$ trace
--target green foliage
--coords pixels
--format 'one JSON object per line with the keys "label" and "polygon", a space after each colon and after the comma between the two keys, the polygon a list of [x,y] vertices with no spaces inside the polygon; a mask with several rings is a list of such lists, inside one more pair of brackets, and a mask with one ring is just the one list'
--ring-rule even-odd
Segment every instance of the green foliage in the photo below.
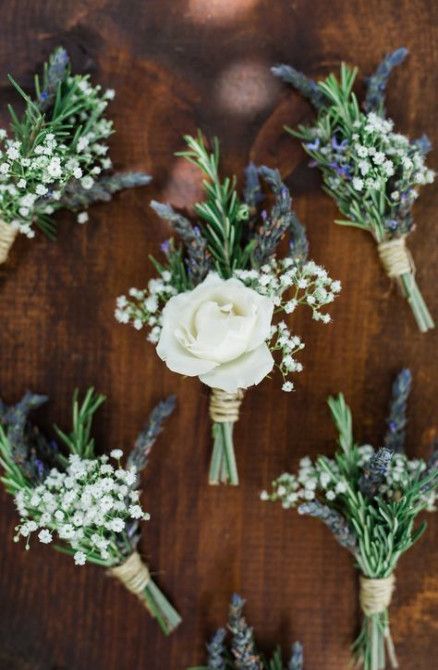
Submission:
{"label": "green foliage", "polygon": [[95,445],[94,439],[91,435],[91,431],[94,415],[99,407],[105,402],[105,397],[95,393],[93,388],[89,388],[83,401],[79,404],[78,395],[78,390],[75,390],[73,397],[72,426],[72,430],[70,434],[66,434],[59,428],[55,426],[56,433],[68,448],[70,453],[75,454],[82,458],[89,459],[94,457],[95,453],[94,449]]}
{"label": "green foliage", "polygon": [[203,184],[206,197],[205,202],[197,203],[195,207],[196,212],[204,223],[202,232],[208,243],[208,247],[214,260],[217,271],[225,278],[231,277],[235,268],[245,268],[249,261],[252,247],[250,243],[242,246],[243,232],[243,222],[247,220],[249,215],[248,206],[240,202],[236,190],[236,178],[226,178],[222,181],[219,174],[219,143],[216,137],[213,141],[213,150],[209,153],[201,133],[196,138],[184,136],[189,150],[176,154],[185,158],[200,169],[205,177]]}

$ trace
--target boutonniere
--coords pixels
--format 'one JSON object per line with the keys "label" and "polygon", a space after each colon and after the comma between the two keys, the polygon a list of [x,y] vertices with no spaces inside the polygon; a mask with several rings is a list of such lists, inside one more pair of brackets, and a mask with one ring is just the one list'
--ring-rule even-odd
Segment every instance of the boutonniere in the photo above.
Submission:
{"label": "boutonniere", "polygon": [[55,235],[56,224],[51,216],[62,207],[77,212],[77,222],[83,225],[88,219],[86,208],[92,203],[110,200],[113,194],[121,189],[150,183],[150,176],[139,172],[114,173],[108,151],[107,140],[113,132],[113,123],[105,117],[106,106],[114,96],[114,90],[103,91],[99,85],[93,86],[88,75],[72,75],[68,53],[62,48],[57,48],[44,66],[42,77],[35,76],[35,93],[32,98],[9,76],[10,81],[24,102],[25,108],[21,117],[10,105],[11,125],[10,130],[0,129],[0,265],[6,261],[11,247],[18,233],[33,239],[36,227],[52,239]]}
{"label": "boutonniere", "polygon": [[127,589],[138,597],[166,634],[170,633],[182,620],[159,589],[137,550],[140,534],[140,522],[148,520],[149,514],[144,511],[140,502],[139,479],[141,470],[146,466],[152,446],[161,430],[164,420],[172,413],[175,402],[173,395],[153,409],[145,429],[139,435],[123,466],[123,451],[115,448],[109,456],[96,454],[94,440],[91,435],[93,415],[105,399],[90,388],[81,404],[74,396],[72,431],[67,434],[56,428],[59,444],[45,437],[28,419],[29,412],[46,402],[46,397],[27,393],[17,405],[8,407],[0,401],[0,464],[4,471],[2,481],[6,489],[14,498],[20,519],[16,529],[15,541],[25,540],[27,550],[35,540],[47,545],[53,543],[54,548],[73,557],[75,564],[79,566],[89,563],[105,568],[109,575],[119,580]]}
{"label": "boutonniere", "polygon": [[294,136],[300,139],[305,150],[312,158],[311,166],[319,168],[322,174],[324,189],[336,202],[345,219],[337,220],[338,224],[356,227],[371,234],[376,242],[380,260],[387,275],[398,283],[412,310],[420,331],[425,332],[435,326],[416,282],[414,262],[406,244],[407,237],[414,229],[412,207],[419,194],[419,187],[434,181],[434,172],[425,166],[425,157],[432,146],[426,136],[413,141],[395,131],[393,121],[385,116],[385,93],[387,82],[393,68],[404,60],[408,50],[399,49],[385,58],[372,76],[366,79],[366,94],[361,111],[353,87],[358,70],[342,63],[339,81],[333,73],[324,81],[316,83],[290,66],[280,65],[271,69],[273,73],[298,90],[311,102],[317,113],[316,123],[309,125],[299,125],[297,130],[286,129]]}
{"label": "boutonniere", "polygon": [[[307,258],[308,247],[304,229],[291,208],[291,197],[277,170],[252,165],[248,168],[244,202],[237,194],[235,177],[222,179],[219,173],[219,144],[215,139],[210,153],[200,134],[197,139],[189,136],[185,138],[189,150],[179,154],[201,169],[204,177],[205,200],[195,205],[197,220],[193,222],[167,204],[150,203],[160,217],[170,222],[179,238],[179,243],[172,239],[162,244],[163,260],[152,260],[159,275],[150,281],[147,290],[130,289],[128,297],[120,296],[115,315],[120,323],[130,323],[137,329],[148,328],[148,337],[169,369],[183,375],[197,377],[210,389],[210,415],[213,426],[213,449],[209,477],[210,484],[226,483],[237,485],[239,481],[233,443],[233,427],[238,417],[245,389],[260,383],[277,365],[283,377],[283,390],[290,391],[294,388],[289,376],[303,368],[295,355],[305,346],[300,337],[292,334],[281,315],[289,315],[301,305],[309,305],[315,319],[327,324],[331,316],[320,310],[332,302],[340,290],[340,282],[331,280],[326,270]],[[274,203],[270,211],[261,206],[264,199],[260,179],[272,190]],[[291,242],[284,256],[276,253],[277,246],[286,232],[290,232]]]}
{"label": "boutonniere", "polygon": [[386,667],[386,657],[393,668],[398,667],[389,624],[389,608],[395,585],[395,571],[399,558],[416,543],[426,528],[425,521],[415,527],[416,518],[423,511],[433,511],[438,489],[438,451],[435,449],[428,463],[419,458],[411,459],[404,452],[406,416],[406,404],[411,384],[410,370],[403,370],[395,380],[383,448],[376,449],[370,445],[358,445],[353,438],[352,416],[342,394],[329,399],[330,410],[339,433],[339,447],[333,458],[321,456],[314,461],[307,457],[301,460],[298,475],[285,473],[273,482],[273,493],[262,492],[262,500],[280,501],[285,509],[297,507],[300,514],[307,514],[320,519],[330,529],[337,541],[353,555],[360,574],[360,603],[363,614],[362,630],[353,647],[356,660],[367,670],[380,670]]}
{"label": "boutonniere", "polygon": [[280,648],[278,647],[271,658],[266,658],[257,651],[253,630],[247,623],[243,613],[245,602],[239,595],[234,594],[231,599],[227,628],[221,628],[217,630],[207,645],[207,665],[189,669],[190,670],[303,670],[303,647],[298,641],[293,644],[291,655],[287,666],[284,665]]}

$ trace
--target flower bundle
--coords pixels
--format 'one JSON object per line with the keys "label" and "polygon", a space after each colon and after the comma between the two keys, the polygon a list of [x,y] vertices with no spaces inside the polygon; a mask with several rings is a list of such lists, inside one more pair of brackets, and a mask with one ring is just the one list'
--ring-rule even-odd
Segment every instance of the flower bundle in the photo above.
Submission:
{"label": "flower bundle", "polygon": [[303,670],[303,648],[299,642],[295,642],[292,647],[292,652],[288,665],[284,666],[280,648],[277,648],[271,659],[264,658],[257,650],[254,638],[253,630],[247,623],[245,618],[242,614],[245,602],[239,595],[234,594],[231,599],[228,621],[228,629],[231,634],[229,649],[227,649],[227,632],[225,628],[218,629],[207,646],[208,660],[206,666],[199,666],[190,670]]}
{"label": "flower bundle", "polygon": [[372,234],[377,244],[379,256],[387,275],[397,281],[412,310],[420,331],[425,332],[435,326],[416,282],[414,262],[406,246],[406,238],[414,229],[412,207],[419,193],[417,188],[434,180],[434,172],[425,166],[425,156],[432,147],[426,135],[412,142],[404,135],[394,132],[394,123],[385,114],[385,92],[388,79],[393,68],[404,60],[408,50],[399,49],[385,57],[373,75],[366,80],[366,94],[362,111],[352,90],[358,69],[341,64],[340,81],[331,73],[324,82],[315,83],[290,66],[282,65],[271,68],[274,74],[293,86],[309,100],[317,111],[317,119],[314,125],[300,125],[296,131],[286,129],[294,136],[300,139],[306,152],[312,157],[311,166],[321,170],[325,191],[333,197],[346,220],[336,220],[338,224],[356,227]]}
{"label": "flower bundle", "polygon": [[88,220],[86,208],[94,202],[110,200],[113,194],[123,188],[148,184],[151,177],[139,172],[115,174],[111,172],[112,166],[106,141],[113,132],[113,123],[103,116],[108,103],[114,96],[114,90],[102,91],[100,85],[92,86],[88,75],[72,75],[68,54],[63,48],[57,48],[44,66],[42,78],[35,76],[35,96],[31,99],[10,76],[11,82],[26,104],[21,118],[10,105],[9,110],[12,120],[10,132],[0,128],[0,264],[6,261],[11,247],[18,233],[34,238],[36,226],[53,239],[56,225],[51,216],[60,208],[79,211],[77,219],[80,224]]}
{"label": "flower bundle", "polygon": [[[200,168],[204,176],[205,201],[194,206],[198,219],[195,224],[167,204],[150,203],[158,215],[170,223],[182,242],[181,246],[171,239],[162,245],[164,261],[153,261],[160,277],[151,279],[146,290],[130,289],[129,296],[118,297],[115,315],[120,323],[130,323],[139,330],[146,326],[149,331],[148,338],[156,347],[158,354],[172,371],[189,376],[196,376],[211,389],[210,414],[213,424],[213,449],[209,477],[210,484],[228,483],[236,486],[239,482],[233,443],[233,426],[239,417],[239,410],[245,389],[262,381],[274,367],[273,353],[277,355],[277,365],[283,377],[283,390],[290,391],[294,388],[288,376],[303,369],[295,354],[305,346],[300,337],[292,334],[283,320],[273,321],[274,314],[290,314],[300,305],[309,305],[315,319],[325,323],[330,322],[330,315],[322,312],[322,308],[332,302],[341,288],[339,281],[332,281],[326,270],[307,258],[308,245],[305,232],[291,208],[291,197],[277,170],[250,165],[246,174],[245,201],[238,197],[235,177],[222,180],[219,173],[219,144],[215,139],[210,153],[200,133],[198,138],[184,137],[189,149],[179,154]],[[273,192],[274,203],[270,211],[258,207],[264,199],[260,177]],[[291,237],[288,251],[283,258],[276,254],[277,245],[287,231]]]}
{"label": "flower bundle", "polygon": [[262,500],[280,501],[285,509],[297,507],[300,514],[308,514],[321,520],[332,532],[336,540],[353,554],[360,573],[360,602],[364,617],[361,632],[353,647],[357,662],[364,665],[365,670],[383,670],[386,666],[386,655],[393,668],[398,667],[390,630],[388,610],[395,585],[394,572],[400,557],[420,538],[426,527],[425,521],[414,529],[415,519],[422,510],[433,511],[438,491],[438,452],[435,448],[428,463],[420,459],[410,459],[404,452],[406,413],[406,404],[411,384],[411,373],[406,369],[401,371],[394,383],[386,433],[382,448],[376,449],[369,445],[357,445],[353,438],[351,413],[342,394],[329,399],[330,410],[339,433],[339,448],[334,457],[319,456],[313,463],[309,457],[301,460],[298,475],[283,474],[273,482],[273,493],[262,492]]}
{"label": "flower bundle", "polygon": [[27,550],[35,533],[42,544],[54,543],[57,550],[73,556],[76,565],[83,565],[88,562],[106,568],[110,575],[120,580],[126,588],[137,596],[167,635],[181,622],[180,617],[158,588],[136,549],[140,536],[139,522],[149,518],[140,505],[139,473],[146,466],[151,448],[162,428],[163,421],[173,412],[175,401],[173,395],[155,407],[144,430],[140,433],[126,461],[126,467],[121,466],[122,450],[114,449],[109,456],[96,454],[94,440],[91,436],[93,415],[105,399],[90,388],[80,405],[75,393],[73,404],[73,428],[71,434],[66,434],[56,427],[56,432],[65,448],[60,450],[56,442],[47,439],[28,419],[29,412],[46,402],[46,397],[27,393],[17,405],[8,407],[0,401],[0,464],[4,470],[3,482],[7,492],[13,495],[20,518],[16,531],[15,541],[25,538]]}

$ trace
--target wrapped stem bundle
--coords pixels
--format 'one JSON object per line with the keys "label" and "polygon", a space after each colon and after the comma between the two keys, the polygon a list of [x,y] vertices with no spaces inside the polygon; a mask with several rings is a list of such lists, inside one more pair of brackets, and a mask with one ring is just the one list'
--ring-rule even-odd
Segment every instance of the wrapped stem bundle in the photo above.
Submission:
{"label": "wrapped stem bundle", "polygon": [[115,174],[111,172],[112,165],[106,141],[113,132],[113,123],[103,116],[108,103],[114,96],[114,90],[102,91],[100,86],[92,86],[87,75],[72,75],[68,53],[62,48],[57,48],[44,66],[42,78],[35,76],[35,94],[32,98],[10,77],[10,81],[24,101],[25,109],[21,118],[10,105],[9,110],[12,119],[10,132],[0,128],[0,264],[6,262],[11,246],[19,232],[30,238],[34,237],[36,226],[53,239],[55,232],[55,223],[52,216],[58,209],[63,208],[79,212],[77,217],[78,223],[85,223],[89,218],[85,210],[90,204],[100,201],[109,201],[114,193],[124,188],[148,184],[151,178],[143,173],[135,172]]}
{"label": "wrapped stem bundle", "polygon": [[272,73],[290,84],[307,97],[318,113],[315,125],[300,125],[297,130],[286,129],[294,136],[300,139],[305,150],[312,158],[311,166],[321,170],[325,190],[336,202],[345,219],[336,221],[339,225],[353,226],[370,233],[375,240],[382,265],[389,278],[396,280],[412,311],[420,331],[424,333],[435,326],[416,281],[414,262],[406,244],[407,237],[414,228],[412,207],[418,195],[418,187],[433,182],[434,172],[425,166],[425,156],[431,148],[428,138],[424,136],[414,141],[394,131],[394,122],[385,116],[385,91],[388,78],[393,68],[404,60],[408,51],[402,48],[386,56],[373,75],[366,80],[366,95],[361,112],[353,87],[358,70],[342,63],[339,81],[332,73],[323,82],[315,83],[290,66],[280,65],[272,68]]}
{"label": "wrapped stem bundle", "polygon": [[280,501],[285,509],[297,507],[300,514],[307,514],[320,519],[332,532],[336,540],[353,554],[360,575],[360,603],[363,614],[363,621],[360,634],[353,646],[355,660],[367,670],[382,670],[387,667],[398,667],[389,621],[389,608],[395,585],[395,571],[399,558],[420,538],[426,527],[425,521],[415,528],[416,517],[424,510],[433,511],[438,489],[438,458],[435,450],[427,463],[420,459],[409,459],[404,452],[404,434],[406,402],[410,390],[411,378],[409,370],[402,370],[394,383],[384,447],[376,449],[369,445],[357,445],[353,438],[351,413],[342,395],[330,398],[329,403],[333,418],[339,432],[339,447],[334,457],[319,456],[314,463],[308,458],[302,459],[298,475],[283,474],[273,482],[273,493],[263,492],[261,498],[265,500]]}
{"label": "wrapped stem bundle", "polygon": [[228,622],[228,628],[231,638],[227,646],[227,630],[223,627],[216,631],[207,645],[208,662],[206,666],[199,666],[188,670],[303,670],[304,659],[302,646],[298,641],[293,644],[290,658],[286,667],[284,664],[279,646],[269,660],[257,651],[253,630],[247,623],[243,613],[245,602],[239,595],[234,594],[231,599]]}
{"label": "wrapped stem bundle", "polygon": [[4,471],[2,480],[7,492],[14,496],[20,520],[16,530],[15,542],[25,537],[28,550],[34,533],[43,544],[49,544],[56,538],[59,543],[54,545],[57,550],[73,556],[76,565],[83,565],[88,562],[106,568],[109,575],[118,579],[127,589],[138,597],[144,606],[157,621],[165,634],[171,633],[181,620],[178,614],[154,582],[148,569],[136,549],[140,536],[139,522],[149,518],[140,505],[139,473],[146,466],[151,448],[161,430],[164,420],[172,413],[175,403],[173,395],[153,409],[145,429],[139,435],[127,459],[125,468],[121,466],[122,450],[116,449],[110,453],[113,464],[108,456],[95,454],[95,445],[91,433],[93,415],[105,399],[90,388],[82,403],[78,402],[76,393],[73,402],[73,428],[71,434],[66,434],[56,427],[57,434],[65,448],[61,450],[55,441],[47,439],[28,419],[29,412],[46,402],[47,398],[29,393],[16,405],[7,407],[0,400],[0,464]]}
{"label": "wrapped stem bundle", "polygon": [[[276,364],[283,376],[283,391],[291,391],[294,387],[288,376],[303,369],[294,355],[305,346],[300,338],[292,334],[285,322],[275,318],[282,313],[289,315],[300,305],[310,306],[314,320],[330,323],[330,315],[322,312],[322,308],[332,302],[341,289],[340,282],[332,280],[325,269],[307,259],[308,247],[305,231],[292,210],[291,197],[277,170],[251,165],[247,168],[243,202],[237,194],[235,177],[222,179],[219,173],[219,143],[214,139],[212,152],[208,149],[200,133],[197,138],[186,136],[188,150],[179,154],[198,167],[204,176],[205,201],[195,204],[196,224],[167,204],[152,202],[151,206],[160,217],[169,222],[181,240],[181,247],[172,239],[161,245],[165,262],[152,259],[160,277],[150,280],[147,290],[130,289],[129,296],[118,297],[115,318],[122,323],[130,323],[139,330],[146,326],[149,330],[148,339],[156,346],[158,354],[170,370],[186,376],[197,376],[210,390],[210,416],[212,421],[213,447],[209,478],[210,484],[226,483],[236,486],[239,482],[233,440],[233,427],[238,420],[244,390],[263,381]],[[269,211],[259,208],[264,199],[260,177],[271,190],[274,202]],[[277,252],[277,245],[287,232],[290,236],[289,249],[282,258]]]}

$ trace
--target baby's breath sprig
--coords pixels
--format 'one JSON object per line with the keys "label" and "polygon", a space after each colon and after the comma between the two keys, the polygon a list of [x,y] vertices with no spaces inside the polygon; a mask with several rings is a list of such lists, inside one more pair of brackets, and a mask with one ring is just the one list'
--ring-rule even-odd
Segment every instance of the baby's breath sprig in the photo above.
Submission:
{"label": "baby's breath sprig", "polygon": [[35,93],[33,97],[24,91],[10,75],[9,80],[26,104],[21,116],[10,106],[11,130],[0,129],[0,264],[6,261],[10,247],[19,232],[30,238],[34,237],[36,226],[53,239],[56,228],[52,215],[63,207],[78,212],[77,221],[84,224],[88,219],[86,208],[95,202],[108,201],[119,190],[149,183],[151,177],[141,172],[114,174],[108,152],[107,140],[113,132],[113,123],[104,116],[108,103],[114,96],[112,88],[105,91],[99,85],[93,86],[88,75],[72,75],[68,53],[62,48],[57,48],[44,66],[42,78],[35,76]]}
{"label": "baby's breath sprig", "polygon": [[314,125],[300,125],[297,130],[285,129],[301,140],[304,149],[312,158],[310,165],[321,170],[325,190],[336,202],[345,219],[337,220],[338,224],[356,227],[372,234],[378,246],[379,257],[388,276],[397,280],[412,310],[420,331],[425,332],[435,326],[416,282],[413,260],[406,246],[406,237],[414,228],[412,207],[419,194],[418,188],[434,181],[434,172],[425,166],[425,156],[431,145],[426,137],[411,141],[406,137],[394,131],[394,122],[385,116],[385,92],[388,79],[394,67],[400,64],[407,55],[407,49],[399,49],[385,57],[374,74],[366,80],[366,97],[361,112],[353,87],[358,70],[342,63],[339,81],[332,73],[323,82],[315,83],[289,66],[282,65],[272,68],[272,73],[290,84],[308,98],[317,112],[317,119]]}
{"label": "baby's breath sprig", "polygon": [[269,659],[257,651],[253,630],[248,624],[243,614],[245,600],[237,594],[233,594],[229,609],[229,615],[227,628],[231,638],[227,646],[227,630],[223,628],[218,629],[214,634],[211,640],[207,645],[208,658],[206,666],[198,666],[189,670],[303,670],[304,662],[302,645],[298,642],[293,643],[289,664],[284,665],[281,651],[279,646]]}
{"label": "baby's breath sprig", "polygon": [[28,550],[35,535],[42,544],[54,543],[54,549],[73,556],[75,564],[81,566],[88,562],[106,568],[109,574],[117,578],[139,598],[167,635],[180,623],[180,617],[159,589],[136,550],[140,535],[139,523],[150,518],[140,504],[139,478],[141,470],[146,466],[151,448],[162,428],[163,422],[172,413],[175,403],[174,397],[169,398],[154,409],[145,428],[138,437],[124,468],[121,464],[124,452],[120,449],[111,450],[110,456],[95,454],[95,443],[91,433],[93,417],[106,398],[89,389],[81,403],[76,392],[73,399],[73,426],[69,435],[56,427],[60,444],[45,438],[29,420],[29,412],[46,402],[47,398],[29,393],[15,406],[8,407],[0,401],[0,464],[4,471],[2,481],[8,493],[13,494],[20,520],[16,528],[15,542],[24,538]]}
{"label": "baby's breath sprig", "polygon": [[[362,630],[354,645],[355,658],[367,670],[381,670],[386,666],[386,656],[392,667],[398,667],[390,631],[388,610],[394,585],[394,572],[400,557],[420,538],[426,527],[425,521],[415,528],[416,517],[423,511],[434,511],[438,490],[438,459],[432,457],[428,463],[419,458],[411,459],[394,443],[395,451],[387,448],[374,449],[371,445],[359,445],[354,441],[351,412],[342,394],[329,400],[330,409],[339,434],[339,447],[334,457],[320,456],[314,461],[307,457],[300,461],[298,474],[283,473],[272,484],[272,492],[262,491],[261,500],[280,501],[284,509],[297,508],[299,513],[319,518],[332,532],[339,544],[351,552],[361,573],[361,605],[364,615]],[[408,370],[402,370],[393,386],[392,415],[396,404],[399,424],[404,426],[407,392],[410,386],[410,374]],[[400,411],[404,418],[400,422]]]}
{"label": "baby's breath sprig", "polygon": [[[233,441],[233,424],[237,422],[244,389],[261,381],[276,363],[283,377],[283,391],[293,391],[290,375],[304,368],[294,357],[305,345],[279,317],[291,315],[300,305],[309,307],[315,320],[328,324],[332,318],[324,310],[341,290],[341,282],[331,279],[325,269],[308,259],[308,243],[305,230],[293,210],[291,196],[278,171],[264,166],[249,165],[245,172],[246,181],[242,200],[238,194],[236,177],[222,178],[220,171],[220,156],[218,139],[213,140],[211,152],[202,135],[196,138],[185,136],[188,151],[177,153],[199,168],[204,178],[203,184],[205,200],[195,204],[195,221],[166,204],[152,201],[151,206],[160,217],[170,224],[182,244],[169,239],[161,247],[165,260],[151,259],[160,277],[150,280],[147,290],[131,288],[128,295],[117,298],[115,317],[119,322],[132,325],[138,330],[146,327],[148,340],[157,346],[157,352],[171,370],[193,376],[197,374],[211,389],[210,415],[213,425],[213,449],[209,478],[210,483],[239,483]],[[201,373],[220,366],[224,364],[227,373],[220,379],[205,378]],[[289,246],[284,257],[278,256],[278,246],[285,234],[289,235]],[[269,323],[255,325],[264,309],[269,315]],[[183,302],[193,296],[193,303],[176,316]],[[243,288],[247,290],[240,306],[234,303]],[[172,347],[174,360],[170,361],[166,353],[167,345]],[[216,287],[207,298],[204,292],[214,283]],[[171,330],[166,336],[165,319]],[[196,311],[189,318],[187,309]],[[270,197],[273,206],[267,207]]]}

